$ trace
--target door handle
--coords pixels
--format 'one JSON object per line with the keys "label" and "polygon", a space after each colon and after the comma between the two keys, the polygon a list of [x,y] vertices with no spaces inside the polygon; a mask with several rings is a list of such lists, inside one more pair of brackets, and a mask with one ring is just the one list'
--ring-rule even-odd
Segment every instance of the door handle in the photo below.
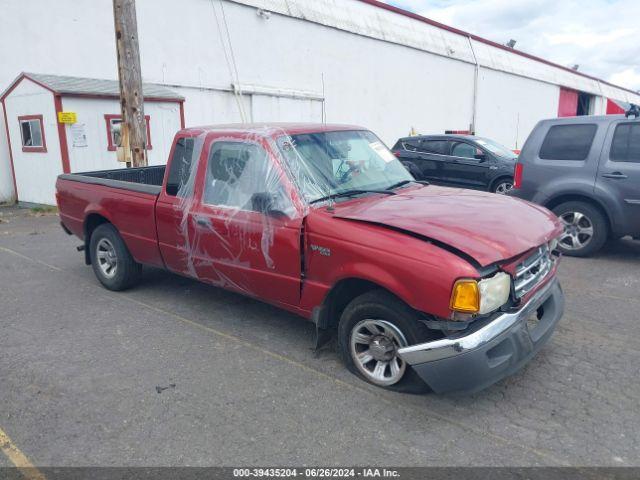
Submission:
{"label": "door handle", "polygon": [[210,223],[207,218],[199,216],[195,216],[196,225],[204,227],[209,227],[210,225]]}
{"label": "door handle", "polygon": [[624,174],[616,171],[617,172],[607,173],[603,174],[602,176],[606,178],[617,179],[624,179],[628,178],[627,175]]}

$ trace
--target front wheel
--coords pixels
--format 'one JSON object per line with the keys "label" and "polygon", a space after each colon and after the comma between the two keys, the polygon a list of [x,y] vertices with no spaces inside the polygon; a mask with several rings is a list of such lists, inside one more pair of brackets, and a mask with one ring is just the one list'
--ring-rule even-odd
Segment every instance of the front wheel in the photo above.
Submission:
{"label": "front wheel", "polygon": [[397,352],[400,348],[434,339],[434,333],[421,323],[412,309],[388,292],[376,290],[364,294],[354,299],[345,309],[341,317],[338,330],[340,352],[348,369],[368,382],[381,387],[403,392],[418,393],[428,391],[428,387],[405,361],[398,356]]}

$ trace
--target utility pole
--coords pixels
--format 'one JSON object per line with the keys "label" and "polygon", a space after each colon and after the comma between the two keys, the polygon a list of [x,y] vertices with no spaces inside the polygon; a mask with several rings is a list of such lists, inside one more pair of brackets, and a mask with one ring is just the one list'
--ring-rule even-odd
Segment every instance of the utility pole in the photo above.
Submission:
{"label": "utility pole", "polygon": [[120,98],[122,119],[121,128],[121,149],[118,153],[122,155],[121,159],[134,167],[147,166],[146,149],[146,131],[139,48],[136,17],[135,0],[113,0],[114,18],[120,91]]}

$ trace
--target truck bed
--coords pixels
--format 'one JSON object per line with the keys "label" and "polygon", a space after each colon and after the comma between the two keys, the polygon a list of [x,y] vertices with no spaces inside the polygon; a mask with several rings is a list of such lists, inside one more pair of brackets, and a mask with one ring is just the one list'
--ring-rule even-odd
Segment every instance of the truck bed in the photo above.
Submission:
{"label": "truck bed", "polygon": [[65,174],[59,176],[59,179],[98,185],[156,195],[160,193],[166,166],[162,165],[160,166],[152,166],[133,168],[127,168]]}

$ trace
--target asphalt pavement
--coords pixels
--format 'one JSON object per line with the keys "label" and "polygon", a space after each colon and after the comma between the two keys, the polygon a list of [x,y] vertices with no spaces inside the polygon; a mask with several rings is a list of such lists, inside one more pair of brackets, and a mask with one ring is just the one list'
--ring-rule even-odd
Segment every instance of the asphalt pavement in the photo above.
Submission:
{"label": "asphalt pavement", "polygon": [[[566,313],[551,341],[524,370],[474,396],[407,395],[384,391],[363,382],[345,370],[333,348],[312,352],[313,324],[268,305],[156,269],[145,269],[140,286],[120,294],[103,289],[75,247],[80,241],[63,233],[54,214],[38,216],[29,211],[0,207],[0,430],[36,466],[281,466],[285,465],[476,466],[640,466],[640,243],[630,239],[614,242],[592,259],[563,258],[559,274],[567,298]],[[12,464],[0,453],[0,467]]]}

